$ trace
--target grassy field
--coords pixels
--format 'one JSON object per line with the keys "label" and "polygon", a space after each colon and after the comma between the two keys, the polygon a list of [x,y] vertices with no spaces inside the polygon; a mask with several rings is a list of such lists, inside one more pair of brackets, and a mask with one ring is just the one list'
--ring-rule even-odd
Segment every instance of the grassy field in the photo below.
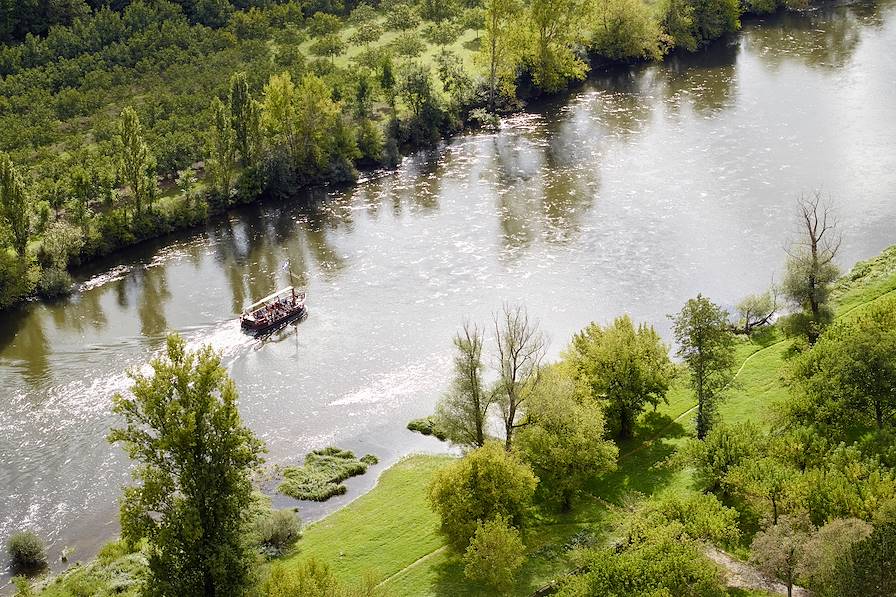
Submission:
{"label": "grassy field", "polygon": [[[337,576],[353,582],[366,570],[374,573],[386,595],[411,596],[487,595],[488,591],[464,581],[461,557],[447,548],[437,533],[437,521],[424,502],[425,488],[434,471],[451,461],[449,457],[415,456],[405,459],[384,474],[376,488],[340,512],[310,527],[290,562],[312,554],[330,562]],[[685,439],[693,435],[694,398],[681,379],[669,393],[669,402],[642,416],[634,438],[621,446],[618,470],[593,481],[570,514],[561,516],[542,512],[525,537],[528,560],[517,583],[515,594],[526,595],[569,570],[567,545],[576,534],[587,533],[606,542],[623,505],[634,499],[669,491],[681,492],[694,491],[690,472],[663,465]],[[731,422],[750,421],[767,428],[774,403],[788,394],[785,374],[790,343],[775,329],[739,344],[737,377],[720,409],[723,420]],[[896,289],[896,247],[876,259],[857,266],[838,288],[836,312],[846,318]],[[766,593],[731,589],[729,595],[760,597]]]}

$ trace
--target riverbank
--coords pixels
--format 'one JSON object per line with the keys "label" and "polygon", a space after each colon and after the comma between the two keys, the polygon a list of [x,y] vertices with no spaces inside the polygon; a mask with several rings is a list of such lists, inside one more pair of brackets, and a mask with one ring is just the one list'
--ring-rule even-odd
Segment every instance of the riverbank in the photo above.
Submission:
{"label": "riverbank", "polygon": [[[438,531],[438,519],[426,502],[426,487],[435,472],[454,460],[453,456],[411,455],[384,470],[373,488],[341,509],[306,527],[302,537],[290,554],[272,563],[277,566],[293,566],[310,557],[327,563],[340,580],[354,585],[362,578],[372,578],[385,595],[403,597],[456,595],[487,596],[490,592],[464,578],[461,556],[450,549]],[[527,560],[517,579],[513,595],[526,596],[571,571],[570,549],[582,543],[611,544],[614,525],[632,508],[633,502],[672,492],[683,495],[694,491],[691,470],[671,468],[663,464],[686,439],[693,436],[694,394],[679,383],[671,390],[668,403],[640,416],[634,438],[620,446],[618,470],[593,481],[577,499],[571,513],[562,514],[540,509],[525,537]],[[788,393],[784,375],[791,343],[774,328],[738,343],[737,372],[731,393],[719,411],[726,424],[749,420],[761,427],[768,427],[773,405]],[[858,264],[838,282],[835,293],[837,318],[850,318],[896,291],[896,245],[875,258]],[[106,558],[61,575],[40,594],[50,597],[68,597],[79,583],[91,582],[97,596],[109,594],[116,574],[134,574],[132,554]],[[731,586],[729,595],[757,597],[770,594]],[[750,538],[744,538],[737,556],[746,553]]]}
{"label": "riverbank", "polygon": [[[438,64],[438,52],[449,50],[459,57],[460,74],[475,91],[470,98],[448,97],[449,81],[431,81],[430,100],[437,116],[418,114],[418,108],[410,109],[413,98],[400,98],[397,110],[393,96],[391,112],[381,98],[362,122],[377,121],[386,143],[370,154],[359,136],[356,156],[338,155],[336,161],[319,171],[290,173],[284,180],[271,184],[271,178],[282,178],[284,165],[278,162],[235,168],[231,189],[222,194],[200,161],[181,171],[177,179],[172,172],[159,178],[162,184],[151,194],[154,204],[140,214],[133,205],[114,198],[125,189],[103,189],[109,196],[101,202],[84,197],[79,216],[73,206],[64,208],[62,220],[70,229],[53,234],[52,242],[45,243],[46,229],[60,220],[58,204],[54,220],[50,217],[48,203],[42,202],[39,228],[44,228],[27,244],[29,255],[21,264],[7,254],[0,270],[0,307],[7,308],[38,296],[54,300],[74,289],[64,273],[63,259],[74,274],[98,259],[107,258],[151,240],[163,239],[176,232],[195,229],[236,206],[274,195],[325,194],[331,185],[347,184],[355,177],[354,166],[366,174],[395,163],[398,149],[413,151],[434,144],[438,138],[448,140],[484,121],[481,82],[474,85],[476,74],[474,58],[479,51],[479,29],[465,28],[449,43],[423,43],[425,50],[406,59],[417,58],[424,69],[434,69]],[[727,43],[716,39],[730,34],[725,27],[691,45],[676,43],[657,52],[631,56],[601,53],[597,47],[589,51],[587,73],[593,77],[609,71],[621,72],[639,67],[648,58],[676,59],[676,52],[686,52],[683,47],[702,53],[710,52],[712,43]],[[350,42],[364,27],[349,20],[344,22],[336,35],[348,46],[329,65],[334,69],[348,68],[366,52],[389,49],[405,35],[390,32],[362,49]],[[520,76],[524,89],[514,98],[501,103],[505,110],[522,106],[520,100],[551,101],[565,97],[581,83],[576,77],[569,77],[548,95],[533,85],[533,73],[525,70]],[[783,4],[745,3],[741,17],[790,10]],[[314,43],[306,39],[293,50],[313,53]],[[388,18],[379,13],[373,23],[382,27]],[[276,41],[273,46],[285,53],[286,44]],[[339,87],[327,82],[328,90],[335,95]],[[418,23],[415,30],[420,34],[426,24]],[[346,109],[352,101],[342,100]],[[82,238],[76,241],[78,227]],[[63,257],[53,257],[61,250]]]}

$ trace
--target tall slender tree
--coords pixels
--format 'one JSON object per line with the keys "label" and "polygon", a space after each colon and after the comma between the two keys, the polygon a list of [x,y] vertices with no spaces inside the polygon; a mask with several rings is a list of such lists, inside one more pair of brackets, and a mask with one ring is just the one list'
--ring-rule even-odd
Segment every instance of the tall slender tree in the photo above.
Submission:
{"label": "tall slender tree", "polygon": [[484,338],[482,330],[474,324],[465,323],[462,329],[454,338],[455,353],[453,378],[451,387],[436,409],[440,428],[444,429],[449,440],[461,446],[480,447],[484,445],[487,435],[488,414],[495,396],[485,389],[482,378],[484,367],[482,357]]}
{"label": "tall slender tree", "polygon": [[145,203],[151,203],[155,195],[155,160],[143,135],[142,125],[136,112],[132,107],[126,107],[121,114],[119,122],[118,134],[115,140],[117,152],[117,163],[119,179],[130,189],[134,203],[135,214],[141,214]]}
{"label": "tall slender tree", "polygon": [[246,73],[238,72],[233,75],[230,80],[229,103],[231,125],[234,132],[236,149],[239,154],[241,166],[247,167],[253,158],[250,146],[250,134],[253,100],[251,96]]}
{"label": "tall slender tree", "polygon": [[729,313],[699,294],[696,298],[690,299],[673,319],[673,331],[675,339],[679,346],[677,354],[687,365],[690,376],[690,382],[698,400],[696,426],[698,440],[703,440],[711,429],[723,391],[733,379],[734,353],[734,339],[729,327]]}
{"label": "tall slender tree", "polygon": [[515,42],[522,8],[521,0],[484,0],[484,20],[485,38],[481,50],[487,73],[489,96],[489,110],[495,111],[499,87],[510,88],[512,84],[518,59],[518,53]]}
{"label": "tall slender tree", "polygon": [[212,116],[213,120],[209,135],[209,148],[210,156],[208,167],[215,187],[225,202],[229,200],[231,192],[237,148],[235,133],[231,125],[232,122],[228,108],[216,97],[212,104]]}
{"label": "tall slender tree", "polygon": [[25,257],[30,231],[30,203],[26,187],[22,178],[8,154],[0,151],[0,214],[4,223],[10,232],[13,247],[20,257]]}

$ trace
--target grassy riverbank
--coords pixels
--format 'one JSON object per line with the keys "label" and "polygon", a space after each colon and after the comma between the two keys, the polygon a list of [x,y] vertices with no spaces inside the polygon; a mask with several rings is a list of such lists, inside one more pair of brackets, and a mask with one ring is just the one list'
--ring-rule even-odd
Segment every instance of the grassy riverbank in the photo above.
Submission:
{"label": "grassy riverbank", "polygon": [[[435,472],[454,460],[451,456],[412,456],[405,458],[384,472],[374,488],[341,510],[305,528],[303,537],[289,554],[264,566],[294,566],[310,557],[328,563],[337,577],[352,585],[364,577],[372,579],[386,596],[490,595],[489,591],[465,579],[460,555],[450,549],[438,531],[438,519],[426,502],[426,488]],[[527,560],[516,580],[514,594],[524,596],[571,571],[570,550],[581,543],[609,544],[615,525],[633,504],[668,492],[683,493],[695,491],[691,471],[666,466],[667,460],[686,439],[693,436],[695,399],[679,381],[669,394],[669,402],[641,416],[633,439],[621,445],[617,471],[593,480],[568,514],[538,510],[524,538]],[[750,421],[766,429],[771,423],[775,404],[789,393],[785,376],[792,342],[773,329],[738,344],[737,374],[728,397],[719,411],[725,422]],[[138,554],[122,554],[108,547],[98,560],[63,574],[41,593],[51,596],[134,594],[128,582],[144,564]],[[896,245],[875,258],[858,264],[838,283],[835,306],[838,318],[851,318],[886,295],[896,292]],[[731,589],[728,594],[757,597],[766,593]],[[735,552],[746,553],[746,542]]]}

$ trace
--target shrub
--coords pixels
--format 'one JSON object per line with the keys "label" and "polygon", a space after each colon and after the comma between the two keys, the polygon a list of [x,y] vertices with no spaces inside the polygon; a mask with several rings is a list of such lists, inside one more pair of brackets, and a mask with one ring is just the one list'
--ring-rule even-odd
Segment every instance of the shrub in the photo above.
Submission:
{"label": "shrub", "polygon": [[442,441],[447,440],[447,433],[438,424],[435,416],[428,416],[428,417],[412,420],[407,424],[407,428],[411,431],[417,432],[427,436],[431,435]]}
{"label": "shrub", "polygon": [[74,282],[71,276],[65,271],[54,266],[50,266],[41,273],[38,285],[38,292],[43,298],[52,299],[70,295]]}
{"label": "shrub", "polygon": [[275,556],[280,554],[295,543],[301,537],[301,521],[292,509],[282,509],[269,512],[255,521],[255,530],[259,544],[268,555]]}
{"label": "shrub", "polygon": [[37,535],[29,531],[15,533],[9,540],[8,544],[8,548],[13,567],[25,569],[30,569],[41,568],[47,564],[47,558],[44,543]]}
{"label": "shrub", "polygon": [[439,515],[441,520],[441,530],[458,549],[465,549],[474,535],[479,521],[491,520],[497,516],[505,517],[511,525],[519,529],[524,527],[538,480],[529,466],[520,461],[515,455],[508,453],[500,443],[491,440],[482,447],[469,453],[466,457],[437,472],[428,487],[428,499],[431,506]]}
{"label": "shrub", "polygon": [[509,525],[506,518],[499,516],[491,520],[478,525],[473,538],[463,557],[465,565],[464,573],[467,578],[483,583],[500,594],[508,594],[512,589],[515,575],[525,560],[523,544],[518,531]]}

